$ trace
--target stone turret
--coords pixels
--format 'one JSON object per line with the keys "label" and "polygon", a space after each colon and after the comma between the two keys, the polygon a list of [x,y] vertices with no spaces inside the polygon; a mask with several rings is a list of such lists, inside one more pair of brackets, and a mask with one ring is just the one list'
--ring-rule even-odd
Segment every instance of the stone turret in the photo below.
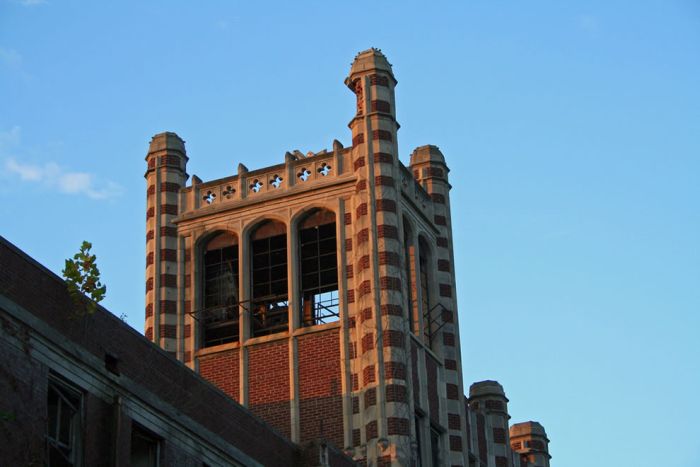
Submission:
{"label": "stone turret", "polygon": [[470,388],[469,403],[470,408],[476,413],[477,426],[476,427],[479,455],[482,461],[487,461],[488,467],[513,467],[510,451],[508,424],[510,418],[507,406],[508,400],[505,395],[503,388],[498,382],[488,380],[472,384]]}
{"label": "stone turret", "polygon": [[513,452],[520,457],[521,467],[549,467],[551,457],[548,451],[549,438],[548,440],[544,427],[540,423],[533,421],[526,422],[515,424],[510,428],[510,441]]}
{"label": "stone turret", "polygon": [[147,183],[146,248],[146,283],[145,336],[172,354],[177,355],[177,335],[179,327],[178,310],[178,242],[177,229],[171,221],[176,217],[179,211],[179,192],[188,178],[186,171],[187,158],[184,142],[176,133],[166,132],[153,136],[146,159],[147,169],[145,176]]}

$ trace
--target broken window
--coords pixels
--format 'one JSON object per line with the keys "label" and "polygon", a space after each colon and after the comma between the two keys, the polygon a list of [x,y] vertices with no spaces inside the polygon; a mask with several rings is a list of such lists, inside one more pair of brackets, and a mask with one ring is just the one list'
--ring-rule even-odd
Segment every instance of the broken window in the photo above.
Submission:
{"label": "broken window", "polygon": [[267,221],[261,225],[253,232],[251,240],[252,297],[250,306],[251,316],[251,336],[256,337],[288,330],[287,238],[285,225],[274,221]]}
{"label": "broken window", "polygon": [[338,321],[339,315],[338,274],[335,213],[325,210],[317,210],[304,219],[300,226],[299,239],[301,302],[301,314],[302,326],[310,326]]}
{"label": "broken window", "polygon": [[221,233],[210,240],[205,246],[204,259],[204,276],[203,307],[200,317],[203,327],[203,347],[238,341],[239,336],[238,289],[239,270],[238,243],[236,236],[229,233]]}
{"label": "broken window", "polygon": [[51,376],[48,383],[47,402],[48,413],[47,424],[47,434],[48,466],[55,467],[73,466],[79,464],[78,458],[80,451],[82,429],[81,424],[82,419],[81,410],[82,394],[77,390]]}

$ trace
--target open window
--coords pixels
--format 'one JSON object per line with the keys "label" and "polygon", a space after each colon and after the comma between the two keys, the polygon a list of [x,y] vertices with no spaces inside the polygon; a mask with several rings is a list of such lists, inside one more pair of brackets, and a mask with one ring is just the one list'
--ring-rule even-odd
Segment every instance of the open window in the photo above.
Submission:
{"label": "open window", "polygon": [[239,317],[238,308],[239,296],[238,292],[239,276],[239,265],[238,238],[233,234],[226,232],[217,235],[210,239],[204,247],[203,264],[203,309],[200,314],[200,319],[203,324],[203,337],[202,342],[204,347],[239,341]]}
{"label": "open window", "polygon": [[285,225],[275,221],[266,221],[257,227],[251,234],[251,299],[250,308],[252,337],[263,336],[288,330],[288,285],[287,262],[287,238]]}
{"label": "open window", "polygon": [[48,415],[47,420],[47,433],[46,438],[47,442],[48,460],[47,465],[51,467],[62,467],[79,465],[82,441],[82,394],[75,388],[57,378],[51,376],[48,383],[47,400]]}
{"label": "open window", "polygon": [[301,314],[301,326],[310,326],[339,321],[339,311],[337,251],[335,214],[331,211],[319,209],[311,213],[299,224],[299,247]]}

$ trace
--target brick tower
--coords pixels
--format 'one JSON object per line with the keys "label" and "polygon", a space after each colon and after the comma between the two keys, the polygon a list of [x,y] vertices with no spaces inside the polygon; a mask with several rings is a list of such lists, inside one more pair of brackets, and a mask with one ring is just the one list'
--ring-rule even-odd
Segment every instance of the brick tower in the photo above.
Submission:
{"label": "brick tower", "polygon": [[182,140],[170,132],[154,137],[148,156],[148,243],[146,335],[294,441],[303,444],[322,438],[334,444],[356,459],[369,465],[469,465],[466,407],[464,402],[454,281],[448,173],[444,157],[436,146],[421,146],[411,154],[409,168],[399,160],[394,86],[398,83],[386,58],[378,49],[369,49],[356,56],[345,83],[356,96],[356,113],[349,124],[352,146],[347,148],[335,140],[331,151],[286,153],[282,164],[251,170],[240,164],[237,173],[205,183],[194,175],[190,186],[184,188],[186,157]]}
{"label": "brick tower", "polygon": [[172,221],[178,214],[179,192],[185,185],[187,178],[186,170],[187,158],[183,141],[175,133],[165,132],[153,137],[146,157],[147,169],[145,176],[147,183],[146,248],[146,292],[145,335],[167,351],[175,354],[177,350],[178,310],[178,274],[177,265],[178,239],[177,230]]}

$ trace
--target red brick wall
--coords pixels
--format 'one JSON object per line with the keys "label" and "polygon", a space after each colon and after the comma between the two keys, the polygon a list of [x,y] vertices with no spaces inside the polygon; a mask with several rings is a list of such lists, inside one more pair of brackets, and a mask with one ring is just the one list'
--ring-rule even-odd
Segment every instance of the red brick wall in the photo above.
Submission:
{"label": "red brick wall", "polygon": [[343,417],[341,391],[342,387],[341,380],[339,330],[333,329],[328,331],[306,335],[299,338],[298,345],[298,365],[300,409],[300,440],[302,445],[316,438],[326,438],[339,448],[343,448]]}
{"label": "red brick wall", "polygon": [[199,357],[199,372],[201,376],[211,382],[235,400],[240,402],[240,371],[239,349],[234,349],[226,351]]}
{"label": "red brick wall", "polygon": [[287,341],[277,341],[253,346],[249,348],[248,361],[249,407],[252,412],[263,419],[287,437],[291,437],[290,416],[290,404],[289,357]]}

